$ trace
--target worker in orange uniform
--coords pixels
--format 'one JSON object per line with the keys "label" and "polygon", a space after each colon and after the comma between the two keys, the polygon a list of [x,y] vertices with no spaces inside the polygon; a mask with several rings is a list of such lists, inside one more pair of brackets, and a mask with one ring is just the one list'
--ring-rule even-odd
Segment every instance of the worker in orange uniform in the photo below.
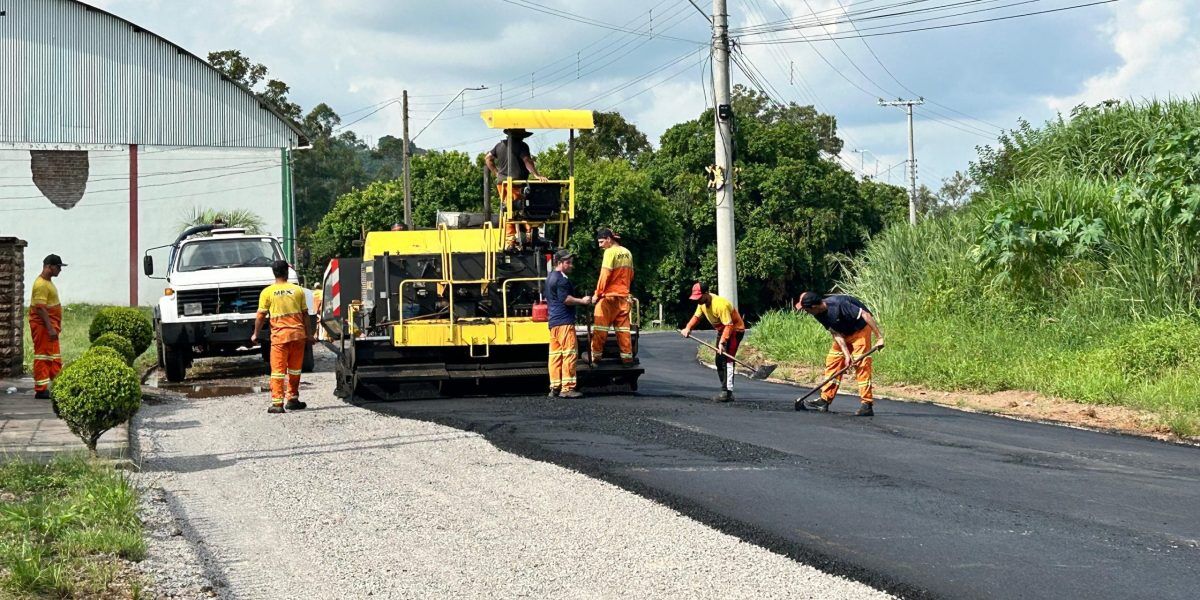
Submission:
{"label": "worker in orange uniform", "polygon": [[58,255],[50,254],[44,258],[42,271],[33,282],[29,313],[29,322],[33,346],[33,366],[35,399],[50,399],[49,386],[59,373],[62,367],[62,362],[59,338],[62,328],[62,309],[57,289],[51,278],[61,275],[62,268],[66,266]]}
{"label": "worker in orange uniform", "polygon": [[561,249],[554,254],[555,269],[547,278],[545,286],[548,306],[548,326],[550,331],[549,358],[550,397],[558,397],[570,399],[579,398],[584,395],[577,390],[577,379],[576,366],[578,355],[575,306],[591,304],[590,296],[577,297],[569,276],[573,269],[574,256],[569,250]]}
{"label": "worker in orange uniform", "polygon": [[596,238],[599,247],[604,250],[600,275],[592,298],[595,305],[590,361],[593,366],[601,360],[609,326],[615,329],[622,363],[629,365],[634,362],[631,335],[631,312],[630,291],[634,273],[633,260],[630,251],[619,243],[620,236],[607,228],[597,229]]}
{"label": "worker in orange uniform", "polygon": [[745,324],[736,307],[728,300],[709,292],[708,285],[702,282],[695,282],[688,298],[698,306],[688,325],[680,333],[685,337],[690,337],[692,331],[698,324],[701,316],[705,317],[714,328],[718,335],[717,347],[720,352],[715,356],[715,363],[722,390],[713,400],[719,402],[729,402],[733,400],[733,392],[735,373],[734,364],[724,355],[735,356],[745,333]]}
{"label": "worker in orange uniform", "polygon": [[[813,292],[804,292],[794,306],[797,310],[801,310],[811,315],[830,332],[833,338],[832,346],[826,356],[825,377],[830,377],[848,365],[854,365],[861,404],[855,416],[873,416],[872,358],[864,355],[874,348],[882,348],[884,344],[883,335],[873,315],[862,301],[850,295],[831,295],[823,297]],[[837,393],[840,385],[840,376],[822,388],[820,398],[796,406],[801,409],[826,412]],[[872,333],[877,339],[872,345]]]}
{"label": "worker in orange uniform", "polygon": [[[511,177],[514,182],[527,182],[532,178],[538,181],[547,181],[547,178],[538,173],[530,148],[523,140],[534,134],[524,129],[504,129],[505,134],[515,140],[511,156],[516,158],[515,164],[510,164],[509,137],[496,144],[484,157],[486,166],[494,175],[502,207],[506,207],[508,202],[506,180]],[[517,224],[507,223],[505,230],[507,248],[514,250],[517,246]],[[514,183],[511,189],[514,201],[522,198],[524,186]],[[538,227],[538,222],[526,225],[531,228]]]}
{"label": "worker in orange uniform", "polygon": [[272,270],[277,280],[261,292],[252,343],[257,343],[257,336],[265,318],[270,317],[271,339],[271,371],[270,382],[272,405],[267,411],[274,414],[306,408],[306,403],[299,401],[299,388],[301,372],[306,346],[314,342],[308,316],[308,309],[304,288],[288,282],[289,266],[286,261],[277,260],[272,263]]}

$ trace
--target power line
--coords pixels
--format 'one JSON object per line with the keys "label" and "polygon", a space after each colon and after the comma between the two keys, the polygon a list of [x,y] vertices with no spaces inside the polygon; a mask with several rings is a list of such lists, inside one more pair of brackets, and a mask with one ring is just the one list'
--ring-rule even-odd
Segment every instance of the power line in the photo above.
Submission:
{"label": "power line", "polygon": [[702,42],[636,30],[627,29],[608,23],[567,11],[546,6],[530,0],[499,0],[502,2],[532,10],[544,14],[562,18],[576,22],[630,34],[653,37],[695,44],[704,44]]}
{"label": "power line", "polygon": [[964,26],[1022,18],[1079,9],[1118,2],[1119,0],[1098,0],[1098,1],[1045,10],[949,24],[943,25],[874,33],[862,33],[854,35],[819,37],[812,37],[784,38],[773,41],[751,41],[741,42],[742,45],[786,44],[797,43],[810,43],[816,41],[829,41],[883,36],[960,27]]}
{"label": "power line", "polygon": [[712,25],[712,19],[700,6],[695,3],[695,0],[688,0],[688,2],[692,4],[699,13],[702,16]]}

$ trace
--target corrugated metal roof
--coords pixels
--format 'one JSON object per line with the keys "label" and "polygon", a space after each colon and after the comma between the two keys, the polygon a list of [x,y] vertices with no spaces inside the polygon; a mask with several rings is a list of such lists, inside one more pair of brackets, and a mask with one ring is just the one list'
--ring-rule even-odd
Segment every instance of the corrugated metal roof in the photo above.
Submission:
{"label": "corrugated metal roof", "polygon": [[24,0],[4,5],[0,22],[0,142],[19,143],[125,144],[180,146],[251,147],[287,147],[305,144],[302,133],[295,124],[198,57],[160,37],[114,15],[76,0]]}

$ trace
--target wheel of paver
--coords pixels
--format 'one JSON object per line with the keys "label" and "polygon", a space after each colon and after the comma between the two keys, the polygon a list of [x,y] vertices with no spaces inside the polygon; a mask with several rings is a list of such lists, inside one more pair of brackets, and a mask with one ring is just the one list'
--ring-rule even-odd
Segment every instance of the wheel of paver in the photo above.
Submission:
{"label": "wheel of paver", "polygon": [[167,381],[174,383],[182,382],[186,377],[186,372],[188,364],[188,357],[185,348],[175,349],[169,348],[163,348],[162,355],[162,365]]}
{"label": "wheel of paver", "polygon": [[305,347],[302,365],[302,372],[307,373],[312,373],[315,367],[314,348],[313,344],[306,344]]}
{"label": "wheel of paver", "polygon": [[346,371],[343,361],[339,357],[335,369],[335,382],[334,395],[339,398],[345,399],[351,397],[354,391],[352,379]]}
{"label": "wheel of paver", "polygon": [[636,392],[638,389],[638,376],[634,375],[627,378],[626,382],[629,387],[631,392]]}

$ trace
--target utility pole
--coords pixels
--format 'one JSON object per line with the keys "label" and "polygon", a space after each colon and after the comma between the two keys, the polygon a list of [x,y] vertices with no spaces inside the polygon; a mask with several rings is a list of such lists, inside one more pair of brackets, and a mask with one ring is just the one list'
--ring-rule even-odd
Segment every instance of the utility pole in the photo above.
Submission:
{"label": "utility pole", "polygon": [[413,227],[411,212],[412,208],[410,169],[410,162],[411,154],[409,134],[409,107],[407,90],[403,90],[402,95],[403,150],[402,165],[404,200],[403,212],[405,227],[411,231]]}
{"label": "utility pole", "polygon": [[913,119],[913,107],[924,104],[923,97],[916,100],[907,100],[899,99],[892,101],[879,100],[878,104],[885,107],[902,106],[906,108],[908,121],[909,165],[910,189],[909,212],[909,219],[910,225],[915,225],[917,220],[916,213],[917,191],[917,165],[915,155],[914,128]]}
{"label": "utility pole", "polygon": [[733,111],[731,106],[730,65],[727,4],[726,0],[714,0],[712,20],[713,26],[713,63],[715,111],[715,165],[721,176],[717,182],[715,193],[717,249],[718,292],[736,307],[738,303],[737,285],[733,171],[732,151],[733,147],[732,132]]}

